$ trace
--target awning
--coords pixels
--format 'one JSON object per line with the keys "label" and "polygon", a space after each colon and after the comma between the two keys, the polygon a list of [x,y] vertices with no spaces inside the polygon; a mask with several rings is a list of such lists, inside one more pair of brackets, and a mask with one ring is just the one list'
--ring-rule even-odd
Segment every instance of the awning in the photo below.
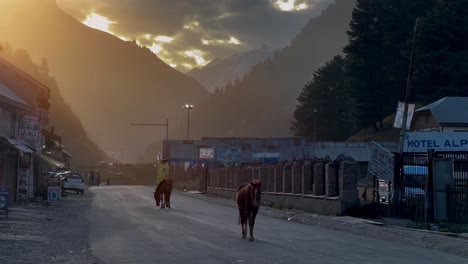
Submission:
{"label": "awning", "polygon": [[66,165],[63,162],[59,161],[45,155],[41,155],[43,154],[39,155],[39,158],[43,160],[49,164],[53,166],[59,167],[63,167]]}
{"label": "awning", "polygon": [[0,137],[5,139],[10,145],[18,150],[23,152],[24,153],[34,153],[34,151],[23,143],[20,140],[4,136],[3,134],[0,134]]}
{"label": "awning", "polygon": [[62,151],[63,153],[71,158],[73,158],[73,155],[71,153],[64,149],[62,149]]}

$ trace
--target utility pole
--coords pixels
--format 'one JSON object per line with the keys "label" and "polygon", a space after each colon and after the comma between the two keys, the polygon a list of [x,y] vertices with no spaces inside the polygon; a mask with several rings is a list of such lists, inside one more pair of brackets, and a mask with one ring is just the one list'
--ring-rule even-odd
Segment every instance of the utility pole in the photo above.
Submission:
{"label": "utility pole", "polygon": [[[166,140],[170,139],[169,138],[168,136],[168,132],[169,124],[168,120],[167,118],[165,123],[133,123],[130,125],[135,126],[165,126],[166,128]],[[163,140],[163,158],[166,158],[165,149],[165,145]]]}
{"label": "utility pole", "polygon": [[[410,60],[409,69],[407,80],[407,85],[406,89],[404,107],[403,116],[402,127],[400,131],[400,137],[398,155],[399,159],[397,163],[401,169],[403,166],[403,155],[406,131],[408,110],[408,104],[410,93],[411,84],[412,78],[416,44],[418,28],[420,18],[418,17],[415,22],[413,40]],[[391,199],[389,196],[389,208],[392,208],[393,213],[395,214],[395,206],[398,206],[400,202],[401,182],[400,179],[401,172],[400,170],[393,180],[393,195],[390,191]],[[388,185],[392,185],[391,181]]]}
{"label": "utility pole", "polygon": [[408,104],[410,93],[411,84],[412,78],[416,44],[417,34],[420,19],[419,16],[416,20],[414,28],[414,33],[412,47],[410,62],[408,75],[407,80],[407,85],[406,89],[404,107],[403,118],[403,122],[402,127],[400,131],[399,152],[400,156],[403,153],[406,129],[408,110]]}
{"label": "utility pole", "polygon": [[313,132],[313,159],[315,159],[316,140],[316,116],[318,112],[318,108],[314,108],[313,111],[313,127],[314,125]]}

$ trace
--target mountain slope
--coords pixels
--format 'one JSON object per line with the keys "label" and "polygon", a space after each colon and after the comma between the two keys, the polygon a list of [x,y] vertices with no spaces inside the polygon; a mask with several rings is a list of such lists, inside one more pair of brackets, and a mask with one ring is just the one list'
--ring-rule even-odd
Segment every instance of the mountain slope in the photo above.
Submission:
{"label": "mountain slope", "polygon": [[237,79],[241,79],[245,73],[246,73],[256,64],[263,61],[274,53],[272,50],[265,46],[261,48],[242,53],[236,54],[224,59],[216,59],[214,60],[204,67],[200,69],[196,68],[186,73],[198,81],[211,92],[218,88],[222,88],[230,82],[233,82]]}
{"label": "mountain slope", "polygon": [[[62,94],[73,110],[81,119],[86,130],[92,139],[109,153],[125,151],[127,158],[135,158],[138,152],[142,152],[147,144],[164,137],[164,129],[150,129],[129,126],[134,122],[162,122],[167,117],[173,125],[186,115],[180,105],[189,102],[195,104],[207,95],[206,90],[193,79],[173,69],[164,63],[148,49],[140,47],[134,43],[123,41],[111,35],[85,26],[60,10],[54,0],[25,0],[21,1],[0,1],[0,8],[3,12],[0,18],[0,41],[8,41],[15,47],[27,49],[35,62],[45,57],[49,62],[51,73],[56,77]],[[178,136],[171,133],[172,138]]]}
{"label": "mountain slope", "polygon": [[340,54],[347,41],[346,33],[355,4],[355,0],[337,0],[335,5],[331,5],[318,17],[311,20],[291,43],[288,47],[274,53],[272,57],[257,65],[239,82],[225,88],[223,93],[215,93],[194,112],[191,118],[191,128],[195,136],[236,136],[259,137],[281,137],[290,136],[289,128],[293,112],[297,102],[297,98],[307,81],[311,80],[314,71],[334,56]]}
{"label": "mountain slope", "polygon": [[107,160],[108,156],[93,142],[89,139],[78,117],[72,111],[69,105],[67,105],[61,95],[54,77],[49,77],[48,72],[47,64],[45,63],[38,67],[32,62],[28,53],[23,50],[18,50],[13,52],[10,46],[6,44],[2,44],[3,49],[0,53],[1,57],[7,60],[21,69],[50,88],[50,99],[51,107],[49,112],[50,124],[55,127],[55,133],[62,136],[62,143],[70,149],[67,150],[75,156],[71,159],[73,168],[92,165],[92,161]]}

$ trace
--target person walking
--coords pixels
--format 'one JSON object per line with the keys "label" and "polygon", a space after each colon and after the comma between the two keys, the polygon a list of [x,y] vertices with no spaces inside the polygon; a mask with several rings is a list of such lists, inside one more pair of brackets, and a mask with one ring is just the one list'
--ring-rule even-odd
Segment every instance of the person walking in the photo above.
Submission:
{"label": "person walking", "polygon": [[93,186],[94,184],[94,180],[95,176],[93,171],[90,171],[88,175],[89,182],[89,186]]}
{"label": "person walking", "polygon": [[43,200],[47,200],[48,198],[48,177],[46,173],[42,173],[41,179],[42,187],[42,198]]}
{"label": "person walking", "polygon": [[157,180],[156,185],[158,185],[165,179],[169,177],[169,166],[168,161],[167,159],[163,159],[158,163],[157,168]]}

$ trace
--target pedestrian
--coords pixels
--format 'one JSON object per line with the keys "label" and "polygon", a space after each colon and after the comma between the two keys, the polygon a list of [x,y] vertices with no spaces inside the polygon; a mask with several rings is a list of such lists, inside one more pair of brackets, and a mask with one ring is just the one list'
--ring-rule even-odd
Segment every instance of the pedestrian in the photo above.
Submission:
{"label": "pedestrian", "polygon": [[157,180],[156,184],[157,186],[165,179],[169,177],[169,166],[168,161],[167,159],[163,159],[158,163],[157,168]]}
{"label": "pedestrian", "polygon": [[95,176],[93,171],[90,171],[88,175],[89,182],[89,186],[93,186],[94,184],[94,180]]}
{"label": "pedestrian", "polygon": [[42,173],[41,179],[42,191],[42,198],[43,200],[47,200],[48,198],[48,178],[46,173]]}
{"label": "pedestrian", "polygon": [[100,173],[98,172],[96,172],[96,176],[95,181],[96,179],[96,185],[99,186],[100,186],[101,182]]}

